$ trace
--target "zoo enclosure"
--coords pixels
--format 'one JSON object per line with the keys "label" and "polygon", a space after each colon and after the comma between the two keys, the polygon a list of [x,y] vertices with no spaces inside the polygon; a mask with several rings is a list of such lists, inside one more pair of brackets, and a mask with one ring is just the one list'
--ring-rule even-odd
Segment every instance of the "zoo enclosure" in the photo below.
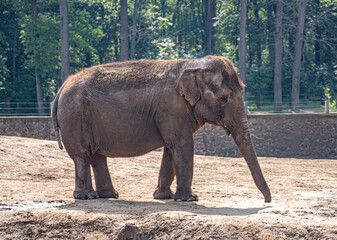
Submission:
{"label": "zoo enclosure", "polygon": [[[295,112],[292,110],[291,103],[291,94],[283,92],[282,101],[282,113],[320,113],[324,112],[326,113],[333,112],[337,112],[336,103],[337,100],[333,100],[330,96],[326,96],[323,92],[317,93],[301,93],[299,101],[299,111]],[[247,91],[245,100],[247,112],[249,114],[254,114],[275,113],[274,110],[274,95],[272,91],[264,91],[266,92],[257,91],[255,92]]]}
{"label": "zoo enclosure", "polygon": [[[53,102],[49,101],[42,102],[39,106],[35,99],[13,99],[7,98],[5,99],[0,99],[0,116],[50,116],[52,108]],[[310,94],[306,93],[300,95],[300,100],[299,113],[322,113],[337,112],[336,105],[336,100],[332,101],[321,94]],[[246,92],[246,101],[245,101],[247,113],[250,114],[265,114],[274,113],[274,99],[273,92],[261,92],[257,91],[255,92]],[[282,113],[293,113],[291,106],[291,100],[289,95],[284,95],[282,105]]]}
{"label": "zoo enclosure", "polygon": [[[251,137],[258,156],[263,157],[311,158],[336,159],[337,155],[337,114],[302,114],[291,114],[284,113],[280,114],[254,114],[248,115]],[[35,138],[52,140],[56,140],[55,130],[53,126],[51,117],[45,117],[0,117],[0,136],[15,136]],[[220,128],[211,124],[206,124],[194,134],[195,152],[196,154],[226,157],[242,157],[232,138],[227,136],[225,132]]]}
{"label": "zoo enclosure", "polygon": [[12,99],[9,98],[5,99],[0,99],[0,116],[50,116],[51,114],[52,106],[53,102],[42,102],[40,105],[40,109],[38,102],[36,102],[35,98],[34,100],[24,99]]}

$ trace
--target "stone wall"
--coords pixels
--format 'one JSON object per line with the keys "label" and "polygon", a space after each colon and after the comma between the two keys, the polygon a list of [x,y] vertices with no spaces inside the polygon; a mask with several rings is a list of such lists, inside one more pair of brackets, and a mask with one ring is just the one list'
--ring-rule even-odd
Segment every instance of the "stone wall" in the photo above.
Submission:
{"label": "stone wall", "polygon": [[[273,114],[271,115],[249,115],[248,118],[253,142],[258,156],[269,157],[322,158],[337,159],[337,114]],[[5,117],[0,119],[0,135],[18,136],[54,140],[56,139],[52,125],[51,118],[47,117]],[[207,124],[194,134],[195,142],[195,152],[198,154],[235,157],[241,155],[237,149],[232,138],[227,136],[222,128],[213,126]]]}
{"label": "stone wall", "polygon": [[2,135],[13,136],[28,137],[41,139],[52,140],[56,140],[56,137],[51,118],[49,117],[0,117],[0,136]]}
{"label": "stone wall", "polygon": [[[249,115],[248,117],[250,128],[251,136],[258,156],[265,157],[276,157],[321,158],[337,159],[337,114],[271,114],[269,115]],[[227,136],[221,128],[209,125],[206,125],[195,134],[195,146],[197,154],[224,156],[241,156],[232,138]]]}

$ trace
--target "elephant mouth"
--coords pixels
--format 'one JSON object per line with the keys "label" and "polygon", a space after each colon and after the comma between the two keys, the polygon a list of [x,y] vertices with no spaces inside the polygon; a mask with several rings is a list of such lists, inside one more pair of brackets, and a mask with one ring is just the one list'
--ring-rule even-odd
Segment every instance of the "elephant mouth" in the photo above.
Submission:
{"label": "elephant mouth", "polygon": [[226,122],[222,122],[222,126],[228,136],[230,136],[232,132],[233,127],[230,123]]}
{"label": "elephant mouth", "polygon": [[230,129],[226,128],[228,127],[223,127],[227,135],[230,136],[231,132]]}

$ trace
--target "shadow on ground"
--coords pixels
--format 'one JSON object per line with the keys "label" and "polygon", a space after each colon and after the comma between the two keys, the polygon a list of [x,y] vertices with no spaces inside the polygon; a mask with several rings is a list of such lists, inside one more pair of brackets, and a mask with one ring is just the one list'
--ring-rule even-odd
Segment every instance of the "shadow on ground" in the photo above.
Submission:
{"label": "shadow on ground", "polygon": [[129,201],[125,200],[103,199],[96,199],[94,200],[77,200],[73,203],[64,205],[59,207],[60,209],[75,210],[86,211],[98,213],[111,214],[146,215],[155,213],[170,212],[184,212],[192,214],[205,215],[235,216],[246,216],[256,214],[260,211],[270,207],[271,206],[267,206],[255,208],[245,208],[217,207],[207,207],[199,204],[195,202],[174,202],[174,200],[152,201]]}

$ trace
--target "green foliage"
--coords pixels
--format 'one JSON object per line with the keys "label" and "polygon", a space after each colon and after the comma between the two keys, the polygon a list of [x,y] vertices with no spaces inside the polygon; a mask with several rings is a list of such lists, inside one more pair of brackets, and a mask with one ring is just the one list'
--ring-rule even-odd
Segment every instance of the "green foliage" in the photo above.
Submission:
{"label": "green foliage", "polygon": [[137,36],[138,40],[136,56],[137,59],[141,59],[145,58],[150,59],[163,59],[186,58],[197,58],[203,56],[202,43],[202,29],[200,16],[197,15],[198,9],[194,1],[180,1],[178,6],[177,1],[161,1],[165,2],[165,6],[153,3],[147,4],[142,4],[140,8],[139,30]]}
{"label": "green foliage", "polygon": [[[167,38],[161,38],[161,30],[166,29],[169,25],[169,20],[160,16],[159,12],[153,11],[157,8],[154,4],[150,4],[147,6],[142,6],[145,7],[141,9],[141,23],[140,28],[143,30],[138,34],[139,43],[137,46],[138,50],[136,54],[136,58],[157,59],[160,53],[164,59],[172,59],[173,55],[172,51],[173,51],[174,44],[171,39]],[[165,49],[169,52],[164,53]]]}
{"label": "green foliage", "polygon": [[215,45],[216,53],[227,57],[234,62],[238,62],[239,58],[239,46],[238,41],[239,35],[240,15],[240,10],[239,6],[238,1],[226,1],[221,4],[219,8],[218,14],[215,19],[216,19],[215,26],[217,30],[215,36]]}
{"label": "green foliage", "polygon": [[9,60],[8,56],[8,52],[10,48],[10,40],[12,28],[10,25],[13,25],[12,9],[10,5],[11,2],[7,1],[0,1],[0,21],[1,25],[0,32],[0,98],[5,98],[12,95],[11,82],[10,68],[8,62]]}
{"label": "green foliage", "polygon": [[250,91],[254,91],[259,90],[263,92],[267,92],[272,90],[272,84],[270,81],[270,74],[269,76],[270,69],[265,65],[259,67],[255,64],[254,64],[248,69],[247,74],[247,84],[249,87]]}
{"label": "green foliage", "polygon": [[154,54],[154,55],[149,58],[157,59],[155,58],[162,59],[174,59],[178,58],[178,53],[175,49],[175,45],[171,38],[160,38],[157,40],[153,40],[152,43],[155,47],[156,45],[157,50]]}
{"label": "green foliage", "polygon": [[[56,16],[52,16],[45,14],[38,14],[37,20],[34,22],[30,16],[25,16],[22,23],[21,28],[22,28],[20,36],[21,42],[25,49],[24,52],[28,60],[25,64],[27,68],[33,74],[35,67],[37,67],[41,76],[41,79],[43,79],[43,85],[45,89],[49,89],[51,82],[60,79],[59,73],[60,69],[59,54],[59,21]],[[40,61],[37,63],[34,62],[34,57],[37,53],[40,57]]]}
{"label": "green foliage", "polygon": [[337,112],[337,102],[336,98],[334,101],[332,98],[331,94],[331,90],[329,88],[325,88],[325,97],[326,99],[329,103],[329,111],[332,112]]}
{"label": "green foliage", "polygon": [[102,26],[93,27],[93,23],[89,22],[94,18],[93,17],[88,10],[90,7],[87,3],[83,2],[84,3],[74,3],[69,6],[69,17],[70,15],[69,23],[69,34],[70,54],[71,72],[73,73],[85,67],[90,67],[90,66],[99,64],[98,50],[93,46],[97,46],[99,42],[100,42],[104,35],[102,30]]}
{"label": "green foliage", "polygon": [[[61,84],[60,68],[59,0],[37,1],[38,16],[36,22],[31,21],[31,1],[23,0],[5,0],[0,2],[0,100],[8,97],[35,100],[35,66],[39,69],[42,82],[44,99],[52,98]],[[139,0],[136,33],[136,59],[158,59],[199,58],[203,56],[205,14],[203,1],[161,0]],[[307,3],[302,65],[300,94],[302,103],[313,98],[319,106],[324,96],[324,91],[321,95],[322,89],[329,89],[330,102],[333,108],[337,98],[337,0],[308,0]],[[116,0],[68,0],[69,22],[70,62],[71,74],[90,66],[119,60],[120,52],[120,2]],[[264,100],[272,107],[273,93],[273,62],[275,3],[267,0],[253,0],[247,2],[247,71],[246,88],[247,98],[255,103],[256,93],[260,91]],[[226,56],[237,65],[239,58],[240,1],[228,0],[229,1],[218,0],[216,7],[216,14],[213,25],[214,45],[213,54]],[[296,1],[284,0],[283,35],[283,50],[282,83],[284,105],[288,104],[291,83],[298,10]],[[128,6],[130,47],[131,41],[133,8],[135,0],[128,0]],[[41,60],[36,64],[33,59],[37,53]],[[16,82],[14,89],[13,78]]]}
{"label": "green foliage", "polygon": [[5,90],[6,89],[4,85],[6,81],[9,76],[9,71],[6,64],[7,58],[5,55],[5,50],[8,46],[7,42],[5,40],[5,36],[3,32],[0,32],[0,92]]}

